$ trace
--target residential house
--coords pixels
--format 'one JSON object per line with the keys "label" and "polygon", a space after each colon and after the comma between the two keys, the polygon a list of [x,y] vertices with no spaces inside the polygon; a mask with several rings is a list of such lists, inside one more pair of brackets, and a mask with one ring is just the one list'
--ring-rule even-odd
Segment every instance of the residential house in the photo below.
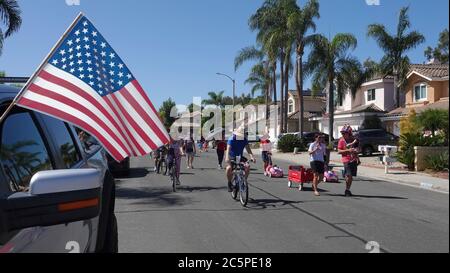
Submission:
{"label": "residential house", "polygon": [[428,109],[449,109],[449,64],[416,64],[411,66],[409,74],[407,76],[407,82],[405,90],[405,107],[398,108],[391,111],[382,119],[386,125],[386,129],[393,134],[400,135],[399,123],[402,117],[406,117],[413,108],[417,114]]}
{"label": "residential house", "polygon": [[[396,105],[395,101],[394,84],[394,80],[392,76],[381,77],[379,76],[375,76],[369,81],[364,83],[357,91],[354,96],[350,90],[345,91],[342,95],[336,94],[336,106],[334,116],[334,129],[332,135],[335,138],[340,137],[340,131],[345,124],[350,124],[354,130],[360,130],[366,118],[375,116],[381,119],[385,114],[394,109]],[[312,117],[310,120],[319,122],[319,130],[325,133],[329,134],[328,123],[328,119],[325,115],[324,117]]]}
{"label": "residential house", "polygon": [[[325,94],[321,93],[317,94],[313,94],[312,90],[303,90],[304,110],[304,132],[319,131],[319,124],[317,120],[309,120],[313,117],[320,117],[325,112],[326,106],[326,99]],[[288,91],[288,132],[298,132],[299,130],[300,106],[300,102],[297,90],[293,91]]]}

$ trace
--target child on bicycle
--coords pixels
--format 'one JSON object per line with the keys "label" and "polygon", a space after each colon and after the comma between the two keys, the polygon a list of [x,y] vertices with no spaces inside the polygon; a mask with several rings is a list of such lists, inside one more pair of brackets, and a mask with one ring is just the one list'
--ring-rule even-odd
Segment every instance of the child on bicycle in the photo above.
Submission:
{"label": "child on bicycle", "polygon": [[177,168],[175,169],[175,173],[177,180],[177,185],[180,185],[180,180],[179,182],[181,163],[181,158],[184,154],[183,149],[183,141],[181,140],[174,140],[172,138],[168,146],[167,157],[167,165],[169,170],[172,170],[172,168]]}

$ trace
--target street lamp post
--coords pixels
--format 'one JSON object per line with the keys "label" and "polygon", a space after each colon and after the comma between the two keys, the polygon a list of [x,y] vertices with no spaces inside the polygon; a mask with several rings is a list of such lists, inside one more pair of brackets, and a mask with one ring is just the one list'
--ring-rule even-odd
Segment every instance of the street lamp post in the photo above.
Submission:
{"label": "street lamp post", "polygon": [[233,83],[233,98],[232,96],[233,104],[233,109],[235,106],[235,87],[236,83],[235,79],[234,79],[228,75],[221,73],[216,73],[217,75],[224,76],[230,79]]}

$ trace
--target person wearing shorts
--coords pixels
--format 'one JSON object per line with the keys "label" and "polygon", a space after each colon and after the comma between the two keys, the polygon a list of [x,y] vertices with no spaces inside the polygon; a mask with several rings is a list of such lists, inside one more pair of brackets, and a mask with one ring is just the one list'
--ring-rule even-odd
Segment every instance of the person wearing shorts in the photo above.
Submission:
{"label": "person wearing shorts", "polygon": [[265,172],[268,166],[271,165],[272,165],[271,159],[272,149],[272,144],[270,141],[270,136],[267,134],[265,134],[261,137],[260,144],[262,155],[263,164],[264,172]]}
{"label": "person wearing shorts", "polygon": [[338,152],[342,157],[342,162],[344,165],[344,174],[346,182],[346,186],[345,197],[351,197],[352,195],[351,189],[353,178],[357,176],[358,163],[358,156],[359,148],[348,148],[348,144],[349,144],[353,141],[352,130],[350,126],[346,124],[341,131],[342,137],[339,141],[338,146]]}
{"label": "person wearing shorts", "polygon": [[312,184],[315,196],[320,196],[318,188],[319,183],[323,180],[323,176],[325,171],[325,164],[326,146],[323,141],[324,136],[316,133],[315,138],[315,142],[311,143],[309,147],[308,152],[310,156],[310,162],[311,168],[314,173],[313,183]]}
{"label": "person wearing shorts", "polygon": [[187,140],[184,142],[185,152],[187,156],[187,169],[194,169],[193,165],[194,157],[195,153],[196,155],[196,151],[195,142],[192,136]]}

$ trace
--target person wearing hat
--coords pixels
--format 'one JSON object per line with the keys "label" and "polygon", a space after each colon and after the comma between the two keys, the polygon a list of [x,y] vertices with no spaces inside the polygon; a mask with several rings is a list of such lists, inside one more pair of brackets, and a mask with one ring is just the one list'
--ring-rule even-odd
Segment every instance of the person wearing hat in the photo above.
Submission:
{"label": "person wearing hat", "polygon": [[[256,162],[252,151],[249,145],[248,139],[247,139],[244,126],[240,126],[233,134],[229,139],[227,145],[227,149],[225,155],[225,160],[228,165],[226,169],[226,173],[228,184],[228,191],[232,192],[232,182],[233,172],[232,174],[233,167],[230,161],[236,161],[237,157],[241,157],[241,162],[245,163],[249,160],[243,156],[243,154],[245,148],[250,157],[252,162]],[[250,173],[250,167],[251,166],[247,165],[245,170],[246,178],[247,179]]]}
{"label": "person wearing hat", "polygon": [[266,133],[261,137],[260,141],[260,145],[262,153],[262,158],[264,165],[264,171],[266,170],[269,165],[271,165],[271,158],[270,158],[272,151],[272,144],[270,140],[270,137],[268,133]]}
{"label": "person wearing hat", "polygon": [[358,161],[357,163],[358,157],[359,149],[348,145],[352,143],[353,139],[354,141],[353,136],[352,129],[350,125],[345,125],[341,130],[342,137],[339,141],[338,146],[338,152],[342,158],[342,162],[344,165],[344,174],[346,182],[346,186],[345,197],[351,197],[352,195],[351,188],[353,180],[353,177],[357,176]]}

